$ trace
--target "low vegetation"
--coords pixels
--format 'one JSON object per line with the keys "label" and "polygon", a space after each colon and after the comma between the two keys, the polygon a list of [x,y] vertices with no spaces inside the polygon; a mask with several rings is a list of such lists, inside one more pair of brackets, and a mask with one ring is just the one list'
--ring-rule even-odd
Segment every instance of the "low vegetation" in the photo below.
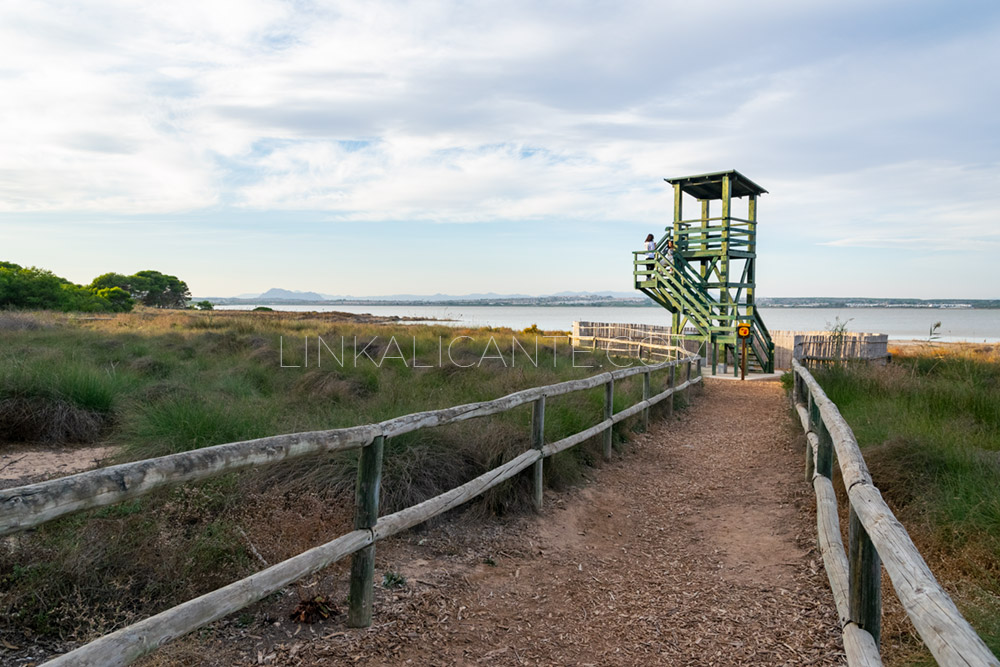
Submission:
{"label": "low vegetation", "polygon": [[[861,446],[874,481],[935,572],[970,621],[995,653],[1000,654],[1000,439],[1000,350],[996,347],[927,345],[893,350],[893,361],[889,366],[851,365],[815,370],[815,376],[851,426]],[[913,654],[906,661],[925,659]]]}
{"label": "low vegetation", "polygon": [[[609,360],[570,354],[567,338],[511,332],[362,323],[341,314],[142,310],[99,319],[77,319],[55,313],[0,313],[0,448],[39,444],[91,443],[118,446],[117,463],[262,436],[370,423],[408,413],[494,398],[525,388],[580,377],[611,368]],[[357,451],[317,457],[162,491],[136,500],[58,520],[6,540],[0,551],[0,631],[84,639],[118,628],[320,544],[351,528]],[[394,438],[385,445],[382,509],[388,513],[455,487],[528,447],[530,405],[503,414]],[[547,404],[545,437],[552,441],[602,420],[602,388],[551,399]],[[555,456],[546,467],[547,483],[556,487],[573,483],[600,459],[598,441]],[[475,507],[481,512],[503,513],[529,506],[530,490],[526,478],[516,478],[488,493]],[[616,384],[616,410],[641,398],[641,376]],[[622,447],[631,422],[616,426],[615,446]],[[663,377],[654,379],[654,390],[663,387]]]}

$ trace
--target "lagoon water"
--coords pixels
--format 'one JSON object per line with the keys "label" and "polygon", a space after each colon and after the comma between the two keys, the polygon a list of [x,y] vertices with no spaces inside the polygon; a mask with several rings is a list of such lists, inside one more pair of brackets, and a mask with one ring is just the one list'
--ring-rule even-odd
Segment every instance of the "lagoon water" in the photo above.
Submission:
{"label": "lagoon water", "polygon": [[[934,339],[944,341],[1000,342],[1000,310],[978,309],[875,308],[761,308],[761,314],[769,330],[824,331],[838,321],[847,323],[847,331],[858,332],[886,333],[892,339],[928,339],[934,323],[942,323]],[[441,305],[399,305],[269,306],[277,310],[302,312],[311,311],[336,311],[398,317],[406,319],[436,318],[451,321],[441,323],[456,326],[481,327],[486,326],[522,329],[535,324],[543,330],[570,330],[574,321],[620,322],[670,325],[670,315],[666,310],[652,307],[536,306],[463,306]],[[253,305],[216,307],[229,310],[252,309]]]}

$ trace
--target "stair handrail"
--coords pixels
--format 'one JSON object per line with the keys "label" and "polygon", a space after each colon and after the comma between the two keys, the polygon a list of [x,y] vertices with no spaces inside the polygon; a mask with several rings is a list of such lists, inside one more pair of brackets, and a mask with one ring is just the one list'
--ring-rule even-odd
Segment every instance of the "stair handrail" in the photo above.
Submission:
{"label": "stair handrail", "polygon": [[[653,264],[654,268],[650,277],[654,282],[661,282],[674,288],[674,297],[683,304],[690,307],[690,313],[699,329],[710,330],[712,317],[712,302],[706,291],[696,284],[688,284],[693,282],[690,276],[680,272],[675,263],[670,263],[664,254],[656,250],[652,259],[645,256],[650,251],[633,251],[635,266]],[[664,269],[669,266],[669,270]]]}
{"label": "stair handrail", "polygon": [[[689,295],[687,301],[699,307],[695,314],[704,320],[699,323],[708,330],[711,326],[712,302],[704,290],[696,289],[697,285],[687,285],[690,281],[690,276],[678,271],[676,264],[669,264],[666,256],[656,250],[655,255],[655,266],[654,273],[655,279],[672,284],[677,288],[678,295]],[[670,270],[664,270],[668,265]],[[678,256],[674,254],[675,261]]]}

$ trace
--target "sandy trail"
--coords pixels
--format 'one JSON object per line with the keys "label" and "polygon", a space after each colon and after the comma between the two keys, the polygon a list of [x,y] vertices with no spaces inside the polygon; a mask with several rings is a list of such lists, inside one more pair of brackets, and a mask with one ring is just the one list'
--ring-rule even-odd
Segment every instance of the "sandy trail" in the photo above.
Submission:
{"label": "sandy trail", "polygon": [[[407,588],[393,592],[378,587],[374,627],[361,631],[346,629],[343,612],[323,625],[299,626],[278,620],[267,632],[238,631],[232,626],[217,628],[212,639],[185,641],[163,650],[153,662],[161,664],[412,665],[826,665],[843,664],[837,618],[814,545],[815,531],[809,488],[802,479],[801,446],[780,384],[709,381],[690,409],[634,438],[626,454],[597,470],[589,484],[573,491],[547,494],[541,515],[480,524],[459,519],[379,546],[377,577],[390,570],[407,576]],[[281,619],[295,598],[274,603],[274,619]],[[344,586],[344,572],[334,573],[332,588]]]}

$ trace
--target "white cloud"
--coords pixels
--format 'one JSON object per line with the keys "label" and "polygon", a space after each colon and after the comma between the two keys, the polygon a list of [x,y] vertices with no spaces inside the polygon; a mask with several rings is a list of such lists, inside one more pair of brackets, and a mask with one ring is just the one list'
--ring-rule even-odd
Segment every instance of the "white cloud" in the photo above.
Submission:
{"label": "white cloud", "polygon": [[[986,174],[996,165],[982,157],[997,147],[986,109],[997,100],[982,73],[997,66],[995,17],[971,24],[910,40],[897,22],[900,3],[724,3],[722,8],[691,3],[569,6],[511,2],[472,6],[459,3],[346,2],[324,7],[258,0],[251,2],[91,3],[71,5],[24,1],[0,8],[0,144],[0,210],[148,213],[234,206],[244,210],[326,210],[331,220],[482,221],[549,218],[659,223],[669,215],[662,177],[729,168],[740,169],[772,191],[774,225],[813,224],[815,242],[841,244],[927,237],[935,221],[947,218],[953,234],[971,240],[1000,208]],[[965,181],[969,173],[984,181],[972,189]]]}

